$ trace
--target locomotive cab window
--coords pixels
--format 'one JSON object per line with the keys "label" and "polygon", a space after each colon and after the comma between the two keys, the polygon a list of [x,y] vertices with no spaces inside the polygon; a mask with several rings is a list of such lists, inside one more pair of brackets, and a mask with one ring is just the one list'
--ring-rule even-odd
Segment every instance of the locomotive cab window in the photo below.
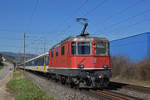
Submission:
{"label": "locomotive cab window", "polygon": [[107,47],[106,42],[96,42],[95,45],[95,49],[96,55],[106,55],[107,53]]}
{"label": "locomotive cab window", "polygon": [[90,54],[90,42],[78,42],[78,54],[81,54],[86,55]]}
{"label": "locomotive cab window", "polygon": [[76,42],[72,42],[71,45],[71,54],[74,55],[76,54]]}

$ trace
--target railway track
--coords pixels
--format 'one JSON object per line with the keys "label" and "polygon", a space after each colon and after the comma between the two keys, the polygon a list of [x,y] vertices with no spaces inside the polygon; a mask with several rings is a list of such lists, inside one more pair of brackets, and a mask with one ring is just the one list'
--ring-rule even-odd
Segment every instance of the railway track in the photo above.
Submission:
{"label": "railway track", "polygon": [[[103,99],[101,100],[141,100],[143,99],[136,98],[132,96],[130,96],[123,94],[108,90],[96,90],[90,89],[89,92],[91,92],[98,95]],[[40,77],[47,79],[47,77],[36,73],[36,75],[38,75]],[[35,73],[34,72],[34,74],[35,74]],[[87,92],[88,92],[89,91],[87,91]]]}
{"label": "railway track", "polygon": [[106,99],[107,97],[107,100],[143,100],[135,97],[134,97],[126,95],[119,93],[110,91],[102,90],[90,90],[90,92],[96,93],[100,95],[105,96]]}
{"label": "railway track", "polygon": [[127,84],[123,83],[115,82],[110,82],[110,88],[122,88],[134,91],[142,92],[146,93],[150,93],[150,88],[148,87],[139,86]]}

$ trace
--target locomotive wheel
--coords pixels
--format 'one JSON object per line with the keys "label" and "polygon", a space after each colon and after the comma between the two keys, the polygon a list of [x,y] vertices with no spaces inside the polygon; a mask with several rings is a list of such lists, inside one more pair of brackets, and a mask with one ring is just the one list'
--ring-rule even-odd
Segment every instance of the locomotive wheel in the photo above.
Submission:
{"label": "locomotive wheel", "polygon": [[105,88],[108,87],[109,83],[109,79],[107,78],[105,78],[104,81],[104,86]]}
{"label": "locomotive wheel", "polygon": [[55,79],[56,84],[59,80],[57,79]]}
{"label": "locomotive wheel", "polygon": [[65,77],[61,77],[61,83],[64,84],[66,83],[66,78]]}
{"label": "locomotive wheel", "polygon": [[72,88],[74,87],[74,83],[72,81],[70,84],[71,89]]}

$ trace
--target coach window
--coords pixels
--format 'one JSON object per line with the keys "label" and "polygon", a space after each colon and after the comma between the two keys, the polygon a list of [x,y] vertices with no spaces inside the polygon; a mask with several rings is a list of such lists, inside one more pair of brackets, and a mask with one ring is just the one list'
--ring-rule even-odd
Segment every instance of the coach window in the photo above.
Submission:
{"label": "coach window", "polygon": [[49,58],[50,57],[46,56],[46,65],[50,64],[49,63]]}
{"label": "coach window", "polygon": [[65,46],[61,47],[61,55],[64,55],[65,51]]}
{"label": "coach window", "polygon": [[32,67],[33,66],[35,65],[33,60],[31,63]]}
{"label": "coach window", "polygon": [[74,56],[76,53],[76,42],[72,42],[71,45],[71,52]]}
{"label": "coach window", "polygon": [[56,56],[58,56],[58,48],[56,48]]}
{"label": "coach window", "polygon": [[90,42],[78,42],[78,54],[81,54],[86,55],[90,54]]}

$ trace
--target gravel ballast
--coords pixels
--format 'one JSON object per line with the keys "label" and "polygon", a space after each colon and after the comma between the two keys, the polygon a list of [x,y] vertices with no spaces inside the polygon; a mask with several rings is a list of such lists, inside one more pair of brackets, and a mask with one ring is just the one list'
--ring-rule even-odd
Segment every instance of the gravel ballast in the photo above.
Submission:
{"label": "gravel ballast", "polygon": [[88,92],[90,91],[85,90],[81,90],[81,91],[77,89],[71,88],[69,86],[63,85],[60,83],[56,83],[55,81],[46,79],[45,77],[41,77],[31,73],[27,72],[26,71],[26,76],[30,78],[34,83],[38,85],[41,89],[42,90],[48,94],[48,95],[53,96],[55,100],[101,100],[102,96],[101,98],[99,95],[92,93]]}
{"label": "gravel ballast", "polygon": [[[50,79],[49,81],[47,78],[39,76],[35,74],[28,72],[26,72],[26,76],[30,78],[34,83],[38,85],[41,89],[42,90],[50,96],[54,97],[55,100],[103,100],[107,98],[102,96],[101,96],[97,94],[89,92],[88,90],[81,90],[81,91],[78,89],[70,88],[69,86],[65,85],[63,85],[59,82],[56,83],[55,81]],[[150,100],[150,98],[149,94],[142,93],[129,90],[123,89],[117,89],[115,90],[110,90],[112,91],[127,95],[139,98],[142,98],[144,100]]]}

